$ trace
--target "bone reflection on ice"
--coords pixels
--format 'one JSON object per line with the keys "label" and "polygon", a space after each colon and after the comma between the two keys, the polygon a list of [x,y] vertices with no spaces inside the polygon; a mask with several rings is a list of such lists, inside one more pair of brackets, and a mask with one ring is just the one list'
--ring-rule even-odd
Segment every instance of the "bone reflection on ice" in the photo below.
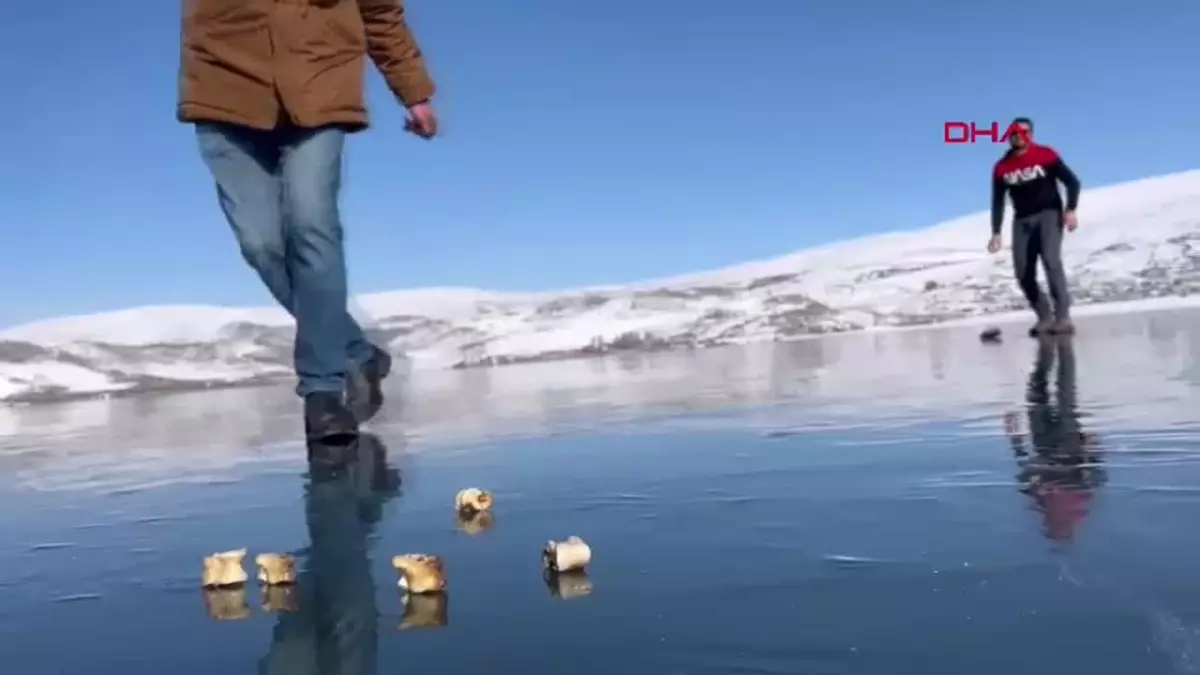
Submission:
{"label": "bone reflection on ice", "polygon": [[488,511],[467,512],[459,511],[456,514],[456,522],[459,530],[469,535],[473,536],[489,530],[495,525],[495,517],[493,513]]}
{"label": "bone reflection on ice", "polygon": [[592,551],[589,545],[577,536],[571,536],[562,541],[548,541],[542,551],[543,578],[553,597],[564,599],[570,599],[588,595],[593,591],[593,586],[585,571],[592,558]]}
{"label": "bone reflection on ice", "polygon": [[280,585],[269,585],[263,584],[261,588],[261,607],[263,611],[273,613],[288,613],[298,611],[299,603],[295,586],[290,584]]}
{"label": "bone reflection on ice", "polygon": [[448,594],[444,592],[420,594],[402,593],[401,600],[404,612],[401,622],[398,626],[398,630],[405,630],[425,628],[439,628],[448,625]]}
{"label": "bone reflection on ice", "polygon": [[593,592],[593,585],[586,573],[580,570],[565,572],[557,572],[547,569],[543,574],[544,581],[552,597],[565,600],[587,596]]}
{"label": "bone reflection on ice", "polygon": [[210,618],[219,621],[229,621],[246,619],[252,614],[247,601],[244,587],[214,587],[202,589],[205,608]]}

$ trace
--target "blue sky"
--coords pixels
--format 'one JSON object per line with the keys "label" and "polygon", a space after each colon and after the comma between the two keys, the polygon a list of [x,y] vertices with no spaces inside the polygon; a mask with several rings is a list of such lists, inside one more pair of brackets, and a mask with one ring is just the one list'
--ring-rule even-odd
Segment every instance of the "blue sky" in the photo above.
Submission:
{"label": "blue sky", "polygon": [[[777,255],[829,240],[924,225],[987,207],[989,171],[997,146],[945,146],[942,121],[1036,118],[1040,140],[1056,147],[1090,186],[1200,167],[1195,71],[1200,49],[1194,35],[1200,4],[1186,2],[1098,3],[1046,0],[1026,16],[1009,15],[997,3],[889,2],[882,0],[609,0],[600,3],[571,0],[408,0],[411,19],[438,79],[445,137],[428,145],[402,133],[402,111],[372,72],[369,95],[375,127],[351,141],[344,208],[354,292],[432,285],[465,285],[518,290],[622,282]],[[3,204],[4,265],[0,268],[0,326],[46,316],[161,303],[261,304],[270,301],[237,253],[188,128],[174,121],[179,3],[168,0],[75,1],[5,0],[0,11],[0,143],[0,198]]]}

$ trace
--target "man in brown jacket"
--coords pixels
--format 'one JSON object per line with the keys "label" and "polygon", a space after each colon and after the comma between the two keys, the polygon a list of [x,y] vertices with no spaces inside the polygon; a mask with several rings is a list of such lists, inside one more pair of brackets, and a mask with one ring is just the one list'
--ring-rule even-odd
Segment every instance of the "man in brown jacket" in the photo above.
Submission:
{"label": "man in brown jacket", "polygon": [[345,135],[368,127],[363,88],[365,58],[368,54],[408,113],[406,129],[427,140],[437,135],[437,122],[430,101],[435,91],[422,54],[407,25],[402,0],[183,0],[181,60],[178,120],[195,125],[201,156],[215,179],[220,205],[245,257],[275,298],[297,321],[294,362],[304,406],[306,432],[311,441],[348,440],[356,436],[359,424],[374,414],[382,404],[381,383],[391,369],[391,355],[370,343],[349,313],[342,230],[338,206]]}

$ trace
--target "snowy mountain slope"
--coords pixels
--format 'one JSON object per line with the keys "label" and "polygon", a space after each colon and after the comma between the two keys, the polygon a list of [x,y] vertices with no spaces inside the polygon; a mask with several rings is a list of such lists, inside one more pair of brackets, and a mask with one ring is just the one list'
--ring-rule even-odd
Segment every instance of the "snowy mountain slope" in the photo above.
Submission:
{"label": "snowy mountain slope", "polygon": [[[1008,255],[985,254],[988,214],[981,212],[916,231],[872,236],[808,249],[779,258],[743,264],[720,270],[627,285],[532,294],[439,288],[362,295],[355,303],[378,338],[422,367],[469,366],[558,359],[614,352],[704,347],[764,340],[788,340],[816,334],[935,323],[1023,308],[1012,280]],[[112,313],[39,321],[0,332],[0,399],[12,400],[158,388],[229,386],[290,378],[290,322],[281,310],[181,306],[136,308]],[[1080,204],[1081,229],[1069,237],[1065,257],[1078,304],[1200,295],[1200,170],[1087,190]]]}

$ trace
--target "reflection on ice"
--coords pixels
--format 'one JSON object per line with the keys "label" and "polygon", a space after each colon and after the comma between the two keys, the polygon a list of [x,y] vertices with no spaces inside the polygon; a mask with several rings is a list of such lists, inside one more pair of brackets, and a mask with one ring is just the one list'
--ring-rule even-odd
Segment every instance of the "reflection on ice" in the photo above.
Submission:
{"label": "reflection on ice", "polygon": [[455,513],[455,521],[458,529],[466,534],[473,536],[480,534],[489,530],[495,525],[495,517],[493,513],[489,511],[465,512],[459,511]]}
{"label": "reflection on ice", "polygon": [[245,586],[236,588],[208,588],[202,589],[204,604],[210,618],[219,621],[226,621],[248,619],[252,614],[247,600]]}
{"label": "reflection on ice", "polygon": [[1017,478],[1021,491],[1032,499],[1036,510],[1042,515],[1046,537],[1061,542],[1069,541],[1087,514],[1094,491],[1107,481],[1097,434],[1084,430],[1080,420],[1085,414],[1078,406],[1077,365],[1073,341],[1069,339],[1048,339],[1039,341],[1036,360],[1029,378],[1025,419],[1016,413],[1005,415],[1005,428],[1020,469]]}
{"label": "reflection on ice", "polygon": [[403,616],[398,626],[398,630],[407,630],[421,628],[438,628],[447,626],[449,621],[448,614],[448,593],[418,594],[401,593],[400,601],[403,608]]}
{"label": "reflection on ice", "polygon": [[546,569],[543,574],[544,581],[552,597],[564,600],[568,600],[587,596],[592,594],[594,587],[586,572],[579,570],[559,573]]}
{"label": "reflection on ice", "polygon": [[263,611],[268,613],[295,612],[298,608],[298,599],[295,586],[291,585],[261,585],[260,589],[261,597],[261,607]]}

